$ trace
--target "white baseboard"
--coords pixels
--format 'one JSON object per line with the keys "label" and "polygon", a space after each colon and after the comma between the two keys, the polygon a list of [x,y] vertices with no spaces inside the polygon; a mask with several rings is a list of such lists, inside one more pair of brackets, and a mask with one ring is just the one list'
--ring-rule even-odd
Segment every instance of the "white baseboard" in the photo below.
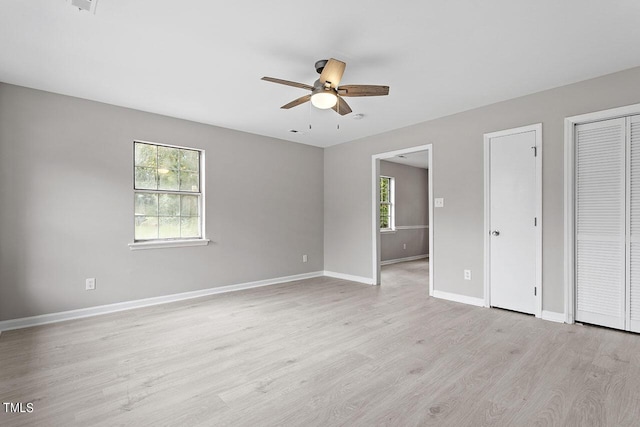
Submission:
{"label": "white baseboard", "polygon": [[544,310],[543,309],[541,318],[545,320],[554,322],[563,323],[565,322],[565,314],[563,313],[553,312]]}
{"label": "white baseboard", "polygon": [[374,279],[365,277],[346,274],[329,271],[323,271],[324,276],[335,278],[367,284],[372,285]]}
{"label": "white baseboard", "polygon": [[380,265],[386,265],[411,261],[427,258],[429,258],[429,254],[422,254],[424,255],[420,255],[389,260],[383,261],[380,262]]}
{"label": "white baseboard", "polygon": [[463,295],[434,290],[432,296],[438,298],[456,302],[477,306],[484,307],[484,298],[479,298]]}
{"label": "white baseboard", "polygon": [[179,301],[211,295],[236,291],[272,285],[323,276],[323,271],[313,272],[276,278],[218,287],[194,291],[142,299],[73,310],[21,318],[2,321],[0,321],[0,332],[10,330],[88,317],[138,308]]}

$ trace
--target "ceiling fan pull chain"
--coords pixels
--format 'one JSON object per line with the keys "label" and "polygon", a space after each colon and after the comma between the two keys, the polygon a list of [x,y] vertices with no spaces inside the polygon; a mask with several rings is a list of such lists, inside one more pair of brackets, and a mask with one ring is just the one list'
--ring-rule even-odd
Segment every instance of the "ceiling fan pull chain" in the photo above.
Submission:
{"label": "ceiling fan pull chain", "polygon": [[312,128],[311,119],[311,103],[309,103],[309,117],[308,115],[309,119],[309,130],[313,129]]}

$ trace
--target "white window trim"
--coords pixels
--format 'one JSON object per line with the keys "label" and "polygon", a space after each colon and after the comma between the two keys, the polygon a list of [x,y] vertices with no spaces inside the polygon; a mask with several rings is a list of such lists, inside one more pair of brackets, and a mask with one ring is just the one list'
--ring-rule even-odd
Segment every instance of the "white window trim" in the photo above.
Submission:
{"label": "white window trim", "polygon": [[[206,190],[205,185],[206,181],[205,160],[205,150],[197,148],[173,145],[140,140],[134,140],[134,148],[136,143],[141,143],[165,146],[167,147],[191,150],[196,150],[200,152],[200,214],[201,238],[174,239],[141,241],[135,241],[128,244],[130,250],[137,250],[156,249],[199,246],[206,246],[210,241],[206,236],[206,211],[205,194]],[[135,230],[132,228],[132,235],[135,235]],[[136,192],[134,180],[133,190]],[[135,181],[135,173],[133,178]]]}
{"label": "white window trim", "polygon": [[[388,233],[396,233],[395,220],[395,178],[390,176],[380,175],[380,178],[389,178],[389,195],[390,195],[388,204],[390,207],[390,216],[389,221],[391,226],[387,228],[380,228],[380,232],[385,234]],[[381,201],[380,201],[379,204],[386,203]]]}
{"label": "white window trim", "polygon": [[203,239],[180,239],[172,240],[150,241],[139,242],[129,243],[130,250],[144,250],[149,249],[172,248],[182,247],[197,246],[206,246],[211,241],[205,238]]}

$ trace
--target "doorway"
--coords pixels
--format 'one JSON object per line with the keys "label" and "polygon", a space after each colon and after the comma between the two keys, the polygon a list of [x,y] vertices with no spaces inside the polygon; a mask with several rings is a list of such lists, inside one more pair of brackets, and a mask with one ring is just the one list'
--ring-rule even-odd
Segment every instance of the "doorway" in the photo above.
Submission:
{"label": "doorway", "polygon": [[428,219],[427,224],[395,224],[395,217],[389,216],[386,225],[395,227],[393,229],[409,230],[428,229],[429,279],[429,296],[433,293],[434,250],[433,245],[433,191],[432,144],[419,146],[372,155],[372,204],[371,208],[372,214],[372,250],[373,282],[376,286],[381,284],[381,220],[380,216],[381,196],[380,191],[381,161],[394,160],[394,163],[402,163],[402,157],[410,158],[417,153],[424,153],[424,156],[418,156],[427,164],[423,165],[427,170],[427,181]]}
{"label": "doorway", "polygon": [[542,164],[542,124],[533,125],[486,134],[484,138],[485,148],[485,305],[535,315],[540,318],[542,314],[542,291],[541,287],[542,261],[542,184],[541,176]]}

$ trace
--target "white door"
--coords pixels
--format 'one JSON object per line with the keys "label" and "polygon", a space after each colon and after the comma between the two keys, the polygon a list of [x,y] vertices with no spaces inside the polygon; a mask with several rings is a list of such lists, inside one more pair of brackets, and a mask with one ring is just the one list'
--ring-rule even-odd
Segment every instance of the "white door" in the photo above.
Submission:
{"label": "white door", "polygon": [[[626,299],[625,277],[626,273],[625,251],[626,207],[626,191],[625,118],[577,125],[575,129],[575,164],[576,170],[575,196],[576,200],[575,219],[575,276],[576,280],[575,313],[576,321],[596,324],[621,329],[625,329]],[[631,258],[636,255],[632,251]]]}
{"label": "white door", "polygon": [[536,289],[536,274],[537,240],[536,229],[539,220],[536,216],[536,154],[540,147],[536,147],[538,139],[536,134],[540,130],[534,129],[523,132],[515,129],[513,133],[500,132],[497,136],[488,135],[490,167],[489,184],[490,223],[489,264],[489,275],[490,305],[524,313],[535,314],[538,289]]}

